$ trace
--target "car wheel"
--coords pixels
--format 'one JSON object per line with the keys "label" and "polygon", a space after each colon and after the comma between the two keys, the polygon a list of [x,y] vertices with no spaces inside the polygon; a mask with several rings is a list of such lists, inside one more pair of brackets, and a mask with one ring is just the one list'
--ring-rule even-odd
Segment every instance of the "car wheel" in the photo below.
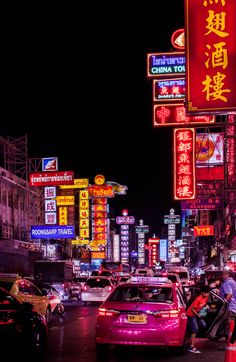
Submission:
{"label": "car wheel", "polygon": [[42,356],[44,354],[46,347],[47,343],[47,339],[46,332],[41,329],[36,329],[33,331],[32,338],[32,347],[31,349],[33,356],[38,357]]}

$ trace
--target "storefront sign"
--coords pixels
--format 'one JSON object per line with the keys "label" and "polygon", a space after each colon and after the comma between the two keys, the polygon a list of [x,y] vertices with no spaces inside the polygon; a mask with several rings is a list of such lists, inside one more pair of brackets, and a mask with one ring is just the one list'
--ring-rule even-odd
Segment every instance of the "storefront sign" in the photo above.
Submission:
{"label": "storefront sign", "polygon": [[236,43],[236,28],[235,24],[236,14],[236,0],[206,0],[198,1],[186,0],[185,5],[186,42],[187,58],[186,75],[187,83],[186,87],[187,109],[187,113],[192,114],[197,114],[201,113],[208,114],[216,113],[221,114],[232,113],[236,111]]}
{"label": "storefront sign", "polygon": [[174,131],[174,199],[177,200],[194,199],[196,195],[195,192],[196,183],[195,176],[195,129],[191,128],[179,129],[175,128]]}
{"label": "storefront sign", "polygon": [[175,52],[171,53],[151,53],[147,54],[147,76],[150,77],[156,77],[156,78],[176,75],[177,76],[185,75],[185,53],[183,52]]}

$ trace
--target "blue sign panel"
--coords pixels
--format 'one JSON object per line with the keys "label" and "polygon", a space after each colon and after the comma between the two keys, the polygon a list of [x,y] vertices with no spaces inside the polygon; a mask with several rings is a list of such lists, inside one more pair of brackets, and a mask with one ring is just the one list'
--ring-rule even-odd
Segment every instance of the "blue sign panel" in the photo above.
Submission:
{"label": "blue sign panel", "polygon": [[37,226],[31,226],[31,239],[41,239],[41,238],[45,239],[58,238],[62,239],[67,238],[74,238],[75,236],[75,227],[73,226],[46,226],[41,225]]}
{"label": "blue sign panel", "polygon": [[168,257],[167,252],[167,239],[160,239],[159,246],[160,250],[159,248],[160,254],[160,261],[167,261]]}
{"label": "blue sign panel", "polygon": [[58,158],[56,157],[50,157],[46,158],[42,158],[42,171],[58,171]]}
{"label": "blue sign panel", "polygon": [[147,76],[150,77],[157,77],[155,78],[177,75],[185,75],[185,64],[186,60],[184,52],[171,52],[173,53],[167,52],[169,53],[151,53],[147,55]]}

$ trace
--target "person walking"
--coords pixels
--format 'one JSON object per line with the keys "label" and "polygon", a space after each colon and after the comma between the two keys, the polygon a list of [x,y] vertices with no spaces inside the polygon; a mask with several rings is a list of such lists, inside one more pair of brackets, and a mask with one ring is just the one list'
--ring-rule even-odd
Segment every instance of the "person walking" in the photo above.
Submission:
{"label": "person walking", "polygon": [[199,330],[199,328],[205,328],[206,324],[201,314],[202,309],[207,306],[208,299],[210,291],[210,287],[208,286],[202,286],[200,295],[197,296],[190,305],[187,310],[186,313],[188,320],[188,327],[190,331],[191,335],[190,340],[190,346],[188,350],[189,352],[196,353],[202,353],[195,346],[195,339],[197,334]]}
{"label": "person walking", "polygon": [[220,287],[220,296],[222,296],[228,303],[228,312],[225,324],[226,340],[229,333],[229,327],[231,318],[232,319],[236,320],[236,282],[234,279],[234,272],[230,270],[227,270],[223,272],[223,281]]}

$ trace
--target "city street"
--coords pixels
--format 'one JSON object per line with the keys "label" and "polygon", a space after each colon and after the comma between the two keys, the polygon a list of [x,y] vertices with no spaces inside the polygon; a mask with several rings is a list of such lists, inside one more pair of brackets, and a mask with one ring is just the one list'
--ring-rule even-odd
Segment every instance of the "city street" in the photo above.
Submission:
{"label": "city street", "polygon": [[184,362],[193,361],[206,361],[223,362],[225,352],[219,348],[225,346],[223,341],[214,342],[206,339],[198,339],[196,344],[202,352],[201,354],[194,354],[187,352],[183,355],[177,355],[175,350],[171,350],[146,347],[148,348],[132,346],[122,347],[112,346],[109,350],[108,355],[96,356],[95,343],[95,318],[98,305],[92,304],[84,306],[81,302],[76,302],[67,302],[65,314],[62,316],[54,315],[49,327],[49,341],[46,355],[42,362],[72,362],[87,361],[91,362],[100,361],[119,362],[117,361],[143,362],[147,361],[151,362],[157,361],[161,362],[168,361]]}

